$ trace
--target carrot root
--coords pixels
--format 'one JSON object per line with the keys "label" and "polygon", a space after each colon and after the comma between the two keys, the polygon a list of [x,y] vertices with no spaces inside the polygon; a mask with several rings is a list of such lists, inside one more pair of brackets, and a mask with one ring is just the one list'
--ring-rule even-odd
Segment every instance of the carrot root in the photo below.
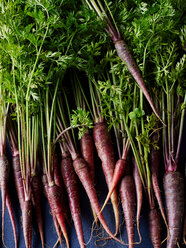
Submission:
{"label": "carrot root", "polygon": [[123,242],[114,236],[107,225],[102,213],[100,213],[101,209],[97,196],[92,178],[89,172],[88,166],[84,159],[77,157],[73,162],[73,166],[75,170],[75,171],[79,178],[85,190],[94,209],[100,222],[105,230],[110,236],[110,237],[119,242],[123,244],[124,244]]}
{"label": "carrot root", "polygon": [[62,193],[60,187],[56,186],[58,185],[54,185],[52,186],[48,186],[48,193],[47,191],[48,196],[48,200],[52,209],[52,212],[55,213],[56,218],[60,227],[66,242],[67,248],[69,248],[69,242],[66,228],[65,221],[64,210],[62,204]]}
{"label": "carrot root", "polygon": [[79,195],[78,188],[77,177],[74,170],[72,162],[72,160],[69,154],[63,154],[62,157],[61,168],[61,172],[68,196],[69,204],[75,228],[80,246],[81,248],[85,248],[83,230],[81,218],[81,214],[79,200]]}
{"label": "carrot root", "polygon": [[181,236],[182,229],[182,225],[184,210],[184,181],[182,176],[180,172],[176,171],[177,172],[166,172],[164,176],[164,181],[163,181],[165,197],[166,206],[168,223],[169,229],[169,234],[167,241],[167,248],[176,248]]}
{"label": "carrot root", "polygon": [[[111,187],[114,174],[115,160],[115,156],[111,138],[111,136],[108,130],[107,124],[103,121],[101,122],[96,123],[93,129],[93,134],[94,140],[98,155],[102,162],[102,167],[105,177],[108,188],[109,191]],[[116,228],[115,235],[118,233],[119,229],[119,213],[118,206],[117,193],[117,189],[115,189],[112,194],[111,196],[111,200],[113,208],[115,219]]]}
{"label": "carrot root", "polygon": [[18,247],[17,235],[16,226],[15,220],[14,216],[13,209],[11,201],[10,194],[9,190],[7,190],[6,199],[6,203],[9,214],[11,221],[14,235],[15,247],[16,248]]}
{"label": "carrot root", "polygon": [[31,248],[32,238],[32,204],[30,200],[26,201],[24,201],[22,211],[22,219],[23,227],[23,231],[25,242],[25,244],[26,248]]}
{"label": "carrot root", "polygon": [[33,177],[31,182],[32,186],[32,202],[35,209],[35,210],[37,221],[38,226],[41,240],[42,246],[43,248],[44,246],[44,239],[43,222],[41,206],[41,183],[40,179],[38,175],[37,175]]}
{"label": "carrot root", "polygon": [[149,216],[149,224],[151,240],[154,248],[161,248],[161,223],[160,216],[157,210],[158,209],[150,209]]}
{"label": "carrot root", "polygon": [[1,156],[0,159],[0,185],[1,189],[2,203],[2,240],[4,244],[4,221],[5,215],[6,201],[7,187],[9,175],[9,164],[8,160],[6,156]]}
{"label": "carrot root", "polygon": [[133,175],[136,191],[137,207],[136,219],[137,225],[137,229],[139,238],[139,242],[137,243],[141,243],[141,237],[139,225],[140,221],[140,216],[142,207],[143,197],[143,188],[140,176],[138,169],[137,164],[134,158],[133,161]]}
{"label": "carrot root", "polygon": [[120,190],[120,195],[125,219],[127,232],[128,238],[128,242],[129,248],[134,248],[135,229],[135,207],[136,203],[135,194],[135,187],[133,177],[129,175],[126,175],[122,180],[121,182],[119,192]]}

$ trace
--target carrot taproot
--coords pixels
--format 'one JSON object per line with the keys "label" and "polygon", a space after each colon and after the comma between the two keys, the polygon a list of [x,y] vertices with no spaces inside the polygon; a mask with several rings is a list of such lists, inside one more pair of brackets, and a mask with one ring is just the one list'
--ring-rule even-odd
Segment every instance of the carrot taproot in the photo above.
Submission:
{"label": "carrot taproot", "polygon": [[157,200],[158,205],[160,209],[161,214],[167,228],[168,230],[168,226],[165,213],[164,210],[163,203],[162,201],[160,189],[158,180],[158,176],[160,160],[160,150],[155,150],[153,149],[151,153],[151,177],[153,189]]}
{"label": "carrot taproot", "polygon": [[161,223],[160,216],[156,208],[152,208],[154,209],[150,209],[148,217],[150,233],[152,243],[154,248],[160,248],[161,246]]}
{"label": "carrot taproot", "polygon": [[63,153],[62,155],[61,168],[61,172],[65,186],[68,196],[69,204],[71,212],[72,217],[77,235],[80,247],[83,248],[85,248],[85,246],[83,230],[81,218],[81,213],[80,209],[79,196],[77,178],[73,167],[72,160],[70,154],[66,153]]}
{"label": "carrot taproot", "polygon": [[1,155],[3,156],[0,156],[0,184],[2,200],[2,240],[4,244],[4,226],[5,212],[6,202],[6,198],[8,187],[9,171],[9,163],[7,157],[5,155]]}
{"label": "carrot taproot", "polygon": [[15,156],[12,157],[12,165],[14,177],[15,184],[18,197],[21,209],[22,209],[25,198],[24,193],[23,183],[22,178],[20,164],[19,153],[16,153]]}
{"label": "carrot taproot", "polygon": [[55,215],[61,230],[65,239],[67,247],[67,248],[71,247],[69,245],[69,241],[66,228],[65,222],[65,218],[64,211],[62,203],[62,197],[63,199],[61,188],[58,186],[54,184],[52,186],[48,185],[48,192],[47,192],[49,204],[50,204],[52,211]]}
{"label": "carrot taproot", "polygon": [[103,204],[101,211],[103,211],[104,208],[108,202],[113,192],[117,186],[122,177],[123,177],[126,170],[127,164],[127,160],[122,158],[118,160],[115,166],[114,173],[110,188],[106,198]]}
{"label": "carrot taproot", "polygon": [[11,198],[9,190],[7,190],[6,199],[6,205],[8,210],[12,225],[14,235],[15,247],[16,248],[18,247],[17,233],[16,229],[16,225],[14,216],[12,202],[11,203]]}
{"label": "carrot taproot", "polygon": [[136,217],[137,227],[139,238],[139,244],[141,241],[141,235],[139,230],[140,216],[142,207],[143,199],[143,188],[142,183],[139,172],[136,160],[134,158],[133,160],[133,175],[135,186],[136,191],[137,207]]}
{"label": "carrot taproot", "polygon": [[184,211],[184,181],[182,175],[179,171],[167,171],[164,175],[163,183],[164,189],[166,208],[168,222],[169,230],[169,235],[167,241],[167,248],[176,248],[181,236],[182,230],[183,219]]}
{"label": "carrot taproot", "polygon": [[95,179],[95,171],[94,154],[94,146],[93,139],[89,131],[86,131],[80,140],[80,144],[81,152],[82,156],[87,163],[88,163],[93,180]]}
{"label": "carrot taproot", "polygon": [[124,220],[125,218],[127,232],[128,238],[128,242],[129,248],[134,248],[135,229],[135,209],[136,205],[135,192],[135,188],[134,181],[133,177],[129,174],[127,175],[125,175],[121,181],[121,183],[119,189],[121,200],[123,210],[124,214]]}
{"label": "carrot taproot", "polygon": [[[93,129],[93,134],[94,140],[98,155],[102,162],[102,166],[103,172],[104,173],[108,188],[110,190],[112,183],[114,172],[115,162],[115,158],[114,151],[110,134],[108,131],[108,129],[107,125],[104,121],[100,121],[95,124],[95,125]],[[113,208],[115,219],[116,229],[115,233],[117,234],[119,230],[119,219],[118,200],[118,196],[116,188],[111,195],[111,200]]]}
{"label": "carrot taproot", "polygon": [[53,165],[54,173],[54,181],[57,186],[59,186],[62,192],[63,198],[63,207],[64,213],[66,220],[70,226],[70,222],[68,218],[68,208],[66,202],[67,201],[64,188],[64,184],[61,173],[60,166],[60,162],[58,157],[55,153]]}
{"label": "carrot taproot", "polygon": [[31,248],[32,238],[32,204],[31,200],[27,200],[29,201],[25,201],[23,202],[22,211],[22,217],[23,231],[25,242],[25,247],[27,248]]}
{"label": "carrot taproot", "polygon": [[[89,131],[88,130],[84,133],[83,137],[80,140],[80,144],[81,152],[82,156],[89,166],[90,172],[94,182],[95,180],[95,171],[94,154],[94,146],[93,139]],[[92,212],[94,219],[96,219],[96,215],[94,210],[92,206],[91,205]]]}
{"label": "carrot taproot", "polygon": [[44,247],[44,239],[43,222],[42,214],[41,203],[41,198],[42,194],[41,185],[41,181],[39,175],[34,175],[36,176],[33,176],[31,181],[32,191],[32,202],[35,210],[37,222],[39,230],[41,241],[42,247]]}
{"label": "carrot taproot", "polygon": [[[53,220],[56,232],[58,236],[58,238],[60,242],[60,244],[62,244],[62,240],[60,230],[59,225],[54,212],[50,204],[50,201],[49,204]],[[43,174],[42,177],[42,182],[44,189],[44,193],[47,199],[48,199],[48,185],[47,178],[46,174]]]}
{"label": "carrot taproot", "polygon": [[105,230],[110,236],[110,237],[119,242],[123,244],[124,243],[113,235],[108,226],[105,220],[103,214],[99,211],[101,211],[101,209],[97,196],[93,181],[89,170],[89,166],[87,165],[86,161],[77,154],[73,154],[72,158],[73,160],[73,165],[74,169],[80,180],[87,194],[92,205],[99,220]]}
{"label": "carrot taproot", "polygon": [[138,84],[146,98],[150,105],[153,111],[160,121],[164,124],[156,110],[154,106],[151,98],[148,92],[143,79],[137,66],[135,61],[130,52],[127,45],[124,41],[120,39],[120,34],[119,37],[113,40],[118,56],[125,62],[128,69],[131,74],[135,80]]}

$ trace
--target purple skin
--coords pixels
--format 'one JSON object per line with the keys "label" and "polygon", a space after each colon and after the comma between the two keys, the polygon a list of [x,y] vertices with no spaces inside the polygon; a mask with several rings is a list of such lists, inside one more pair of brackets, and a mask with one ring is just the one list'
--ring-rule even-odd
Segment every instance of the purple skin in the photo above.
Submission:
{"label": "purple skin", "polygon": [[149,216],[148,215],[149,219],[149,224],[151,240],[154,248],[161,248],[161,221],[160,216],[157,210],[157,209],[153,208],[155,209],[150,209]]}
{"label": "purple skin", "polygon": [[135,226],[135,211],[136,206],[135,191],[135,187],[133,178],[131,175],[127,175],[125,176],[124,176],[121,182],[119,192],[120,190],[120,195],[125,219],[127,232],[128,238],[128,247],[130,248],[134,248]]}
{"label": "purple skin", "polygon": [[164,182],[163,180],[165,198],[168,223],[169,229],[169,234],[167,241],[167,248],[176,248],[181,236],[184,213],[184,180],[180,172],[176,171],[174,172],[166,172],[164,176]]}

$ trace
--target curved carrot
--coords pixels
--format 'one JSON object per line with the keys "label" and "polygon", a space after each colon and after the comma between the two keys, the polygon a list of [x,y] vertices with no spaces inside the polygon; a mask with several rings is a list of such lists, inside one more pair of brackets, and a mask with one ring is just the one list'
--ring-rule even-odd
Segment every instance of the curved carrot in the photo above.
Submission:
{"label": "curved carrot", "polygon": [[163,182],[165,198],[167,215],[169,230],[169,234],[167,241],[167,248],[175,248],[177,247],[177,243],[179,242],[182,231],[182,226],[184,211],[184,181],[182,176],[180,172],[176,171],[174,172],[167,172],[165,173]]}
{"label": "curved carrot", "polygon": [[[103,122],[99,122],[97,123],[96,123],[93,129],[93,135],[95,144],[98,154],[98,155],[102,162],[102,168],[104,173],[108,188],[109,189],[111,188],[114,172],[115,162],[115,158],[114,151],[110,134],[108,131],[107,123]],[[118,199],[117,190],[115,189],[112,194],[111,196],[111,200],[115,217],[116,228],[116,232],[115,233],[117,234],[119,230],[119,216],[118,203]]]}
{"label": "curved carrot", "polygon": [[84,239],[83,230],[81,218],[81,214],[79,200],[78,186],[77,179],[73,166],[72,161],[70,154],[63,154],[62,156],[61,167],[61,171],[63,178],[65,186],[68,196],[69,204],[75,228],[80,246],[81,248],[85,248],[85,244]]}
{"label": "curved carrot", "polygon": [[93,181],[91,175],[89,171],[89,168],[85,160],[77,155],[73,160],[73,166],[75,170],[75,171],[79,178],[85,190],[94,209],[100,222],[105,230],[110,236],[110,237],[119,242],[123,244],[123,242],[116,238],[112,233],[107,225],[102,213],[100,213],[101,209],[97,196]]}
{"label": "curved carrot", "polygon": [[6,202],[6,198],[8,187],[7,188],[9,176],[9,164],[8,160],[6,156],[0,156],[0,185],[1,189],[2,203],[2,240],[4,244],[4,224],[5,212]]}
{"label": "curved carrot", "polygon": [[110,188],[106,198],[103,204],[101,211],[101,213],[108,202],[111,196],[111,195],[117,186],[117,185],[121,179],[123,177],[127,167],[127,163],[128,164],[126,159],[119,159],[116,164],[115,166],[114,173]]}
{"label": "curved carrot", "polygon": [[119,39],[117,39],[114,43],[118,56],[125,62],[128,69],[131,74],[135,80],[138,84],[146,98],[150,105],[153,111],[160,121],[164,124],[156,110],[154,106],[151,98],[148,92],[146,87],[139,70],[126,44],[123,40]]}
{"label": "curved carrot", "polygon": [[120,192],[121,201],[125,219],[127,232],[128,238],[128,244],[129,248],[134,248],[135,229],[135,208],[136,204],[135,193],[135,187],[133,178],[131,175],[127,175],[125,176],[124,176],[121,182],[119,190]]}

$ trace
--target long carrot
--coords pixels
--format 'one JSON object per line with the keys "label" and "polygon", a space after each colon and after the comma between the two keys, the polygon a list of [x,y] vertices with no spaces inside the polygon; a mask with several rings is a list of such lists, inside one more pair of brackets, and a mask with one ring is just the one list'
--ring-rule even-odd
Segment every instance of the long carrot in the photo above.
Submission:
{"label": "long carrot", "polygon": [[0,156],[0,184],[2,200],[2,240],[4,243],[4,222],[5,214],[6,200],[6,196],[8,188],[7,185],[8,187],[9,171],[9,163],[7,158],[4,154],[4,156]]}
{"label": "long carrot", "polygon": [[[51,211],[54,224],[56,232],[58,236],[60,242],[62,245],[62,240],[60,230],[59,225],[54,212],[50,204],[50,201],[49,204]],[[48,186],[47,177],[44,173],[42,176],[42,182],[44,189],[44,193],[47,199],[48,199]]]}
{"label": "long carrot", "polygon": [[32,238],[32,204],[31,200],[27,200],[29,201],[25,201],[23,202],[22,211],[22,219],[23,227],[23,231],[25,242],[25,244],[26,248],[31,248]]}
{"label": "long carrot", "polygon": [[31,186],[32,184],[32,202],[35,210],[37,221],[38,226],[41,240],[42,246],[43,248],[44,246],[44,239],[43,222],[42,214],[41,203],[42,194],[41,185],[41,180],[39,176],[40,175],[36,175],[32,177]]}
{"label": "long carrot", "polygon": [[15,248],[19,247],[18,246],[17,236],[16,225],[14,216],[12,202],[11,203],[11,198],[9,190],[7,190],[6,199],[6,205],[8,210],[12,225],[13,229],[14,237],[15,244]]}
{"label": "long carrot", "polygon": [[88,165],[87,164],[83,158],[79,157],[79,155],[78,154],[74,154],[74,156],[72,156],[73,162],[73,166],[75,170],[75,171],[84,187],[85,190],[94,209],[97,215],[100,222],[105,230],[110,236],[112,238],[117,241],[121,243],[123,243],[123,242],[116,238],[112,233],[107,225],[102,213],[101,212],[100,213],[101,209],[97,196],[92,178],[90,174]]}
{"label": "long carrot", "polygon": [[80,246],[81,248],[85,248],[85,244],[84,239],[83,230],[81,218],[81,214],[79,200],[79,196],[77,178],[73,167],[72,160],[70,154],[63,152],[62,156],[61,167],[61,174],[62,174],[65,186],[68,196],[69,204],[75,228]]}
{"label": "long carrot", "polygon": [[19,153],[16,153],[18,154],[14,154],[16,155],[12,157],[12,163],[14,178],[16,189],[20,205],[20,206],[22,210],[24,199],[25,199],[24,192],[23,184],[22,180],[20,164],[19,155]]}
{"label": "long carrot", "polygon": [[133,175],[136,191],[137,206],[136,219],[137,223],[137,227],[139,238],[140,239],[139,242],[141,242],[141,237],[139,229],[140,217],[142,207],[143,199],[143,187],[139,172],[136,161],[137,160],[133,159]]}
{"label": "long carrot", "polygon": [[150,209],[148,219],[149,217],[149,224],[151,240],[154,248],[161,248],[161,223],[160,216],[157,210],[158,209],[152,208],[154,209]]}
{"label": "long carrot", "polygon": [[[115,162],[115,158],[114,151],[110,134],[108,130],[107,124],[103,121],[101,121],[96,123],[93,129],[93,135],[95,144],[98,154],[98,155],[102,162],[102,167],[109,190],[110,190],[112,183],[114,172]],[[116,234],[118,233],[119,229],[119,219],[118,200],[118,196],[116,188],[113,192],[111,196],[111,200],[114,212],[115,218],[116,230]]]}
{"label": "long carrot", "polygon": [[135,192],[135,187],[133,178],[131,175],[128,175],[124,176],[121,182],[119,190],[120,192],[120,194],[124,216],[126,224],[127,233],[128,237],[128,242],[129,248],[134,248],[135,229],[135,209],[136,205]]}
{"label": "long carrot", "polygon": [[153,189],[157,200],[158,205],[160,209],[160,211],[164,221],[167,228],[168,230],[168,226],[165,214],[162,200],[161,196],[160,187],[159,189],[158,175],[160,160],[160,150],[155,150],[153,149],[151,153],[151,169],[152,177],[151,175]]}
{"label": "long carrot", "polygon": [[167,171],[164,176],[164,182],[163,180],[165,199],[166,205],[166,209],[170,235],[168,236],[167,243],[167,248],[176,248],[181,236],[184,212],[184,181],[181,173],[177,171]]}
{"label": "long carrot", "polygon": [[54,184],[52,186],[48,185],[48,191],[47,196],[48,194],[48,200],[53,212],[54,213],[59,225],[61,230],[63,234],[68,248],[70,247],[68,238],[67,233],[66,227],[65,220],[64,210],[62,204],[62,198],[63,198],[61,189],[60,188],[60,187]]}

